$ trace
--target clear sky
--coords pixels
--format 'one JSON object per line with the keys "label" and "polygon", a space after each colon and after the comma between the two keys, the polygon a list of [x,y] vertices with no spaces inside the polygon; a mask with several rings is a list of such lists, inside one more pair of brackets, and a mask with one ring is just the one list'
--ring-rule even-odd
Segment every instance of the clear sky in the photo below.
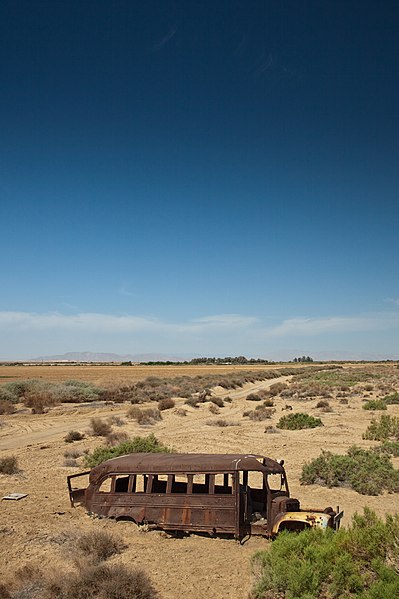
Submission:
{"label": "clear sky", "polygon": [[242,355],[280,359],[298,355],[399,357],[399,280],[398,275],[399,171],[399,5],[397,1],[307,0],[3,0],[0,5],[1,92],[0,97],[0,359],[14,359],[74,351],[130,353],[160,352],[172,355]]}

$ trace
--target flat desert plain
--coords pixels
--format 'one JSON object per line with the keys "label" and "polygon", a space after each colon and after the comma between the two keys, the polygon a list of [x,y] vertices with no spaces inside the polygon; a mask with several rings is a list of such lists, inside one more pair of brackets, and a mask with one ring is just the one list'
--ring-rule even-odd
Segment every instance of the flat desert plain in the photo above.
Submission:
{"label": "flat desert plain", "polygon": [[[230,391],[216,387],[213,392],[221,397],[229,395],[232,401],[220,409],[220,414],[211,414],[209,401],[196,408],[184,404],[185,399],[176,399],[176,407],[162,411],[162,420],[152,425],[142,426],[126,416],[130,404],[64,404],[51,408],[45,414],[31,414],[29,409],[23,407],[14,414],[1,416],[0,439],[0,457],[16,455],[21,472],[14,475],[0,475],[0,497],[13,492],[27,493],[27,497],[18,501],[1,501],[0,544],[0,579],[5,579],[25,564],[33,564],[45,569],[64,572],[73,567],[75,539],[82,533],[93,530],[106,530],[123,540],[127,548],[109,561],[142,568],[149,576],[163,599],[179,597],[243,599],[251,587],[251,556],[258,550],[269,547],[271,542],[254,536],[241,545],[231,538],[213,538],[192,534],[178,539],[159,531],[144,531],[132,523],[90,518],[81,507],[70,507],[65,476],[85,470],[81,457],[79,467],[65,467],[65,451],[76,450],[82,453],[104,444],[104,439],[89,435],[90,419],[94,416],[105,418],[118,416],[123,422],[113,430],[126,432],[129,436],[155,434],[158,439],[178,452],[229,453],[256,453],[275,458],[284,458],[291,494],[299,498],[302,506],[315,507],[340,506],[345,512],[343,524],[349,523],[352,515],[367,505],[382,516],[399,510],[398,494],[385,494],[378,496],[361,495],[348,488],[327,488],[319,485],[301,486],[300,477],[303,465],[320,454],[322,449],[341,454],[354,444],[366,449],[377,443],[361,439],[371,419],[381,414],[362,409],[363,400],[385,396],[388,388],[399,391],[399,370],[396,365],[345,366],[342,371],[375,373],[366,392],[366,379],[350,387],[345,393],[348,403],[342,403],[335,390],[328,400],[332,411],[325,412],[315,406],[321,398],[275,397],[275,412],[269,421],[252,421],[242,415],[244,411],[256,407],[245,398],[249,393],[269,387],[279,381],[292,385],[291,375],[258,382]],[[151,375],[166,377],[187,374],[233,372],[232,366],[200,367],[56,367],[0,367],[0,382],[33,378],[56,381],[71,379],[87,380],[99,384],[133,382]],[[312,429],[265,433],[265,426],[276,425],[280,417],[288,413],[285,409],[287,402],[292,406],[292,413],[303,412],[321,418],[324,426]],[[85,439],[71,444],[65,443],[64,438],[70,429],[85,432]],[[221,417],[230,424],[221,428],[209,424]],[[399,405],[390,405],[385,413],[399,416]],[[184,405],[186,416],[179,415],[178,409]],[[395,467],[399,467],[399,459],[393,459]],[[142,407],[155,407],[154,401]],[[249,369],[237,366],[236,371]]]}

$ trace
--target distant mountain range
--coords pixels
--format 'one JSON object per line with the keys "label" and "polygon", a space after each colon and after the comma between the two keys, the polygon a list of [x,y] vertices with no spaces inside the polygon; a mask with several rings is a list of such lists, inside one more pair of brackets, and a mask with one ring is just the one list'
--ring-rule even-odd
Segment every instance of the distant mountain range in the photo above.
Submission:
{"label": "distant mountain range", "polygon": [[[134,362],[167,362],[165,361],[180,362],[188,361],[199,356],[189,355],[176,355],[156,353],[128,354],[105,353],[85,351],[87,352],[69,352],[62,354],[43,356],[28,359],[27,362],[125,362],[129,361]],[[389,355],[368,353],[364,352],[336,351],[330,350],[310,353],[310,356],[317,361],[359,361],[363,360],[374,361],[379,361],[388,359],[395,360],[399,359],[399,355]],[[270,360],[281,361],[290,361],[297,356],[308,355],[301,350],[289,350],[273,356]]]}
{"label": "distant mountain range", "polygon": [[52,362],[56,361],[75,362],[123,362],[127,361],[138,362],[163,361],[177,361],[175,362],[190,360],[193,356],[174,356],[154,353],[132,354],[101,353],[91,352],[68,352],[63,354],[44,356],[29,359],[28,361],[37,362]]}

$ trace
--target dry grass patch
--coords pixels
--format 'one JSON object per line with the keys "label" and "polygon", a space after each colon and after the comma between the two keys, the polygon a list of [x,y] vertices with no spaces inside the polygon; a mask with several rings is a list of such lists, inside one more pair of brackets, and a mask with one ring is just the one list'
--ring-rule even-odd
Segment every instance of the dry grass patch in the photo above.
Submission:
{"label": "dry grass patch", "polygon": [[160,400],[158,403],[158,407],[159,411],[163,411],[175,407],[175,401],[171,398],[167,398]]}
{"label": "dry grass patch", "polygon": [[9,457],[0,458],[0,473],[3,474],[10,475],[14,474],[18,474],[20,471],[18,467],[18,461],[16,456],[7,456]]}
{"label": "dry grass patch", "polygon": [[220,418],[215,420],[209,421],[206,422],[207,425],[212,426],[224,427],[233,426],[239,426],[239,423],[225,420],[226,419],[220,419]]}
{"label": "dry grass patch", "polygon": [[85,556],[90,558],[91,563],[98,563],[106,560],[112,556],[121,553],[126,546],[123,544],[121,540],[104,530],[94,530],[81,535],[77,540],[75,544],[76,548]]}
{"label": "dry grass patch", "polygon": [[71,431],[67,432],[69,433],[65,436],[64,441],[67,443],[72,443],[84,439],[84,434],[83,434],[78,431],[71,430]]}
{"label": "dry grass patch", "polygon": [[257,421],[261,421],[272,418],[273,415],[275,411],[274,409],[263,406],[257,406],[256,410],[245,411],[243,414],[244,417],[248,417],[250,420]]}
{"label": "dry grass patch", "polygon": [[127,412],[127,416],[135,420],[138,424],[143,425],[151,425],[163,419],[160,411],[156,408],[147,408],[143,409],[136,406],[131,406]]}
{"label": "dry grass patch", "polygon": [[102,436],[104,437],[108,435],[112,432],[112,427],[110,423],[98,417],[93,417],[90,421],[91,434],[94,436]]}

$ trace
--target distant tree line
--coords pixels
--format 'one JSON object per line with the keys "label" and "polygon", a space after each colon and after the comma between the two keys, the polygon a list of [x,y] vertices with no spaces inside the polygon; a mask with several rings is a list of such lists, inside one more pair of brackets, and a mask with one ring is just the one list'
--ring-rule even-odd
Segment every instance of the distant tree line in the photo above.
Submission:
{"label": "distant tree line", "polygon": [[310,357],[308,356],[301,356],[303,357],[294,358],[293,361],[295,363],[311,363],[315,361]]}

